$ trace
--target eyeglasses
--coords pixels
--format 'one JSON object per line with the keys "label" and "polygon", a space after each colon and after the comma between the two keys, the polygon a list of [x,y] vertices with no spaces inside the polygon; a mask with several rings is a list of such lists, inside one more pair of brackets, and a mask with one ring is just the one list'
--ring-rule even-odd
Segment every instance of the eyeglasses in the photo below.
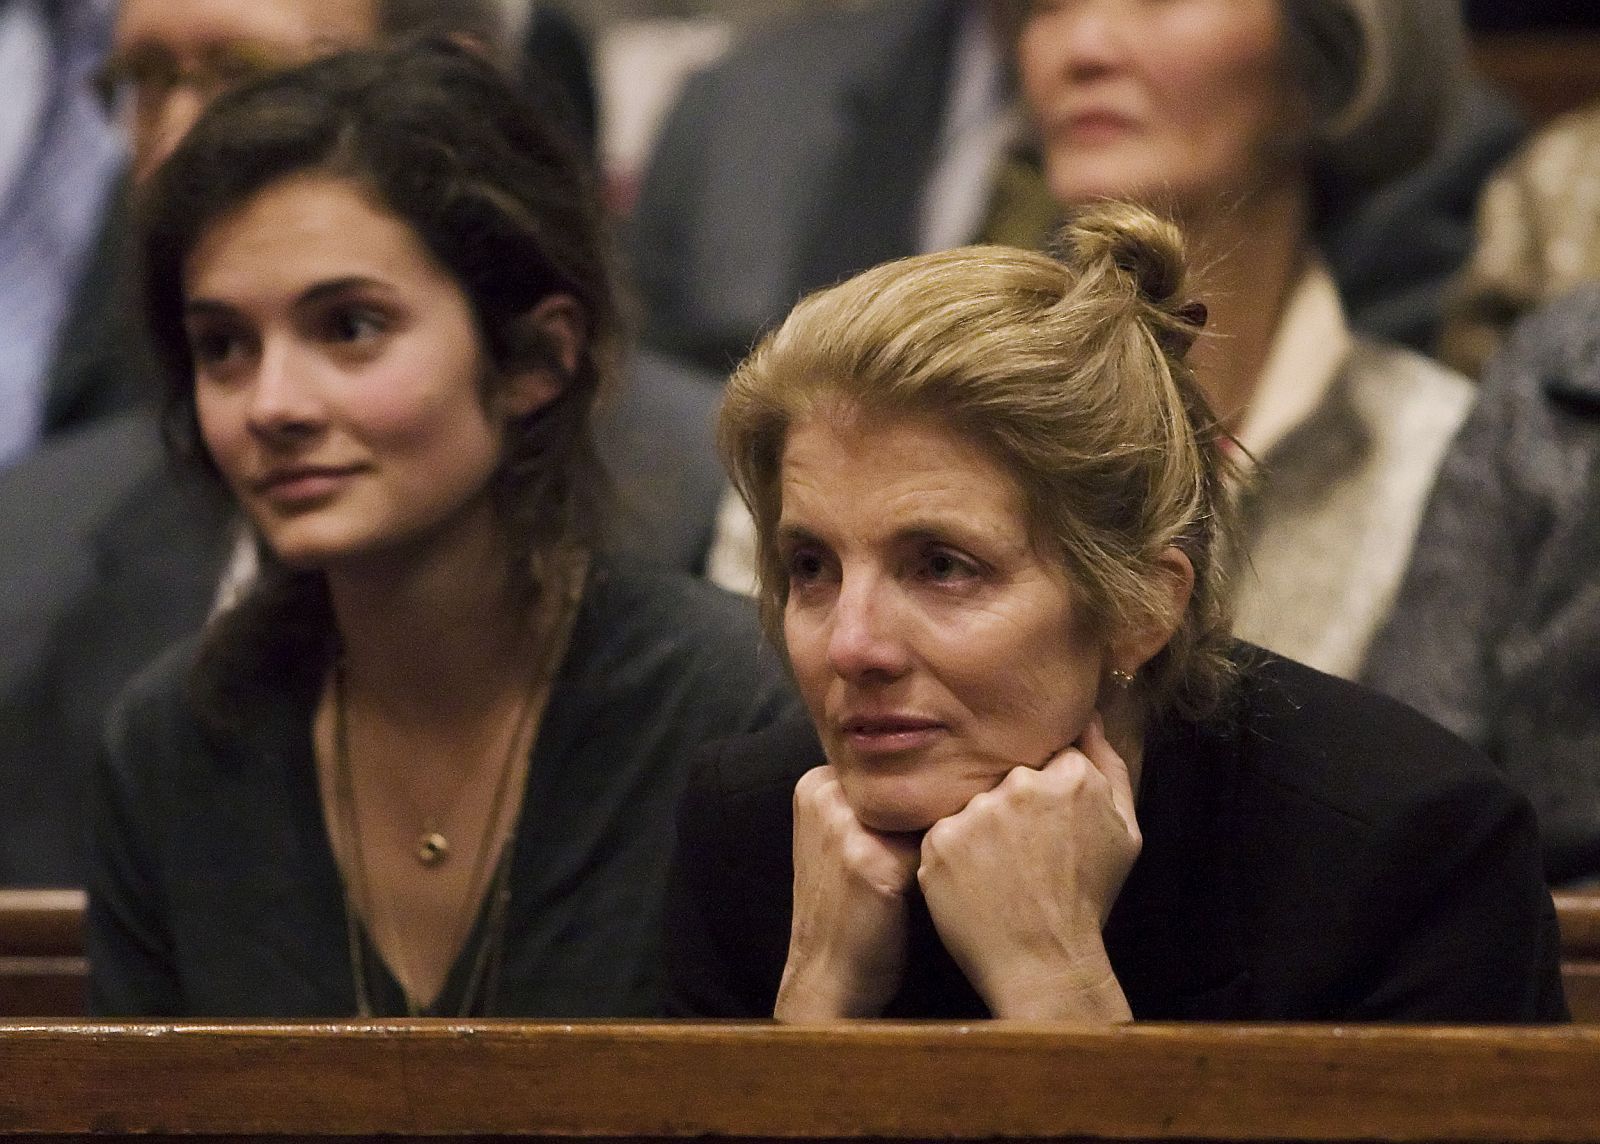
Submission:
{"label": "eyeglasses", "polygon": [[148,119],[178,88],[188,88],[207,100],[227,90],[303,62],[306,57],[247,41],[211,45],[190,61],[181,61],[165,48],[153,45],[139,46],[109,58],[93,76],[93,87],[109,117],[129,113],[139,120]]}

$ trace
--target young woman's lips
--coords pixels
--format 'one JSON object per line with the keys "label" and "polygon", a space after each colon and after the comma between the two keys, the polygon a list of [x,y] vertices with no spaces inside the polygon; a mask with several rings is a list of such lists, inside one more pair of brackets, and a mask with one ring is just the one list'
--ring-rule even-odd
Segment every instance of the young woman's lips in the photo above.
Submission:
{"label": "young woman's lips", "polygon": [[316,503],[338,492],[357,471],[357,467],[305,466],[274,470],[255,482],[253,488],[257,495],[277,505],[290,507]]}
{"label": "young woman's lips", "polygon": [[944,724],[917,716],[890,716],[856,717],[844,720],[840,726],[846,740],[855,751],[864,754],[889,754],[919,749],[931,745],[944,730]]}

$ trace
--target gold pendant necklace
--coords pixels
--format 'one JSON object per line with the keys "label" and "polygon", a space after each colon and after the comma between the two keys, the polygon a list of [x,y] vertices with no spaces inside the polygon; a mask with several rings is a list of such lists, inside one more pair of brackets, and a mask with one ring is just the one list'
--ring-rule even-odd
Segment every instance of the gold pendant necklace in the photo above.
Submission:
{"label": "gold pendant necklace", "polygon": [[[469,886],[480,885],[487,873],[485,919],[457,1009],[457,1016],[492,1015],[498,993],[510,899],[512,857],[521,821],[533,741],[519,753],[517,747],[531,731],[534,741],[557,669],[566,652],[584,588],[589,561],[587,552],[573,551],[562,573],[552,577],[551,606],[544,629],[549,637],[530,674],[528,693],[492,795],[488,821],[475,853]],[[357,1013],[364,1018],[376,1014],[370,987],[363,924],[374,925],[377,913],[363,845],[350,755],[346,681],[342,651],[335,651],[332,675],[332,820],[338,820],[349,847],[348,868],[340,879],[345,909],[346,940]],[[443,862],[451,850],[448,837],[425,822],[413,854],[425,868]],[[455,928],[462,939],[470,932],[477,899],[469,891]],[[418,1017],[423,1013],[401,980],[400,988],[407,1014]],[[510,803],[509,822],[499,829]]]}
{"label": "gold pendant necklace", "polygon": [[[495,853],[497,836],[503,844],[487,884],[491,912],[472,960],[472,971],[462,997],[460,1016],[467,1016],[485,986],[485,973],[498,976],[498,961],[509,894],[510,841],[521,815],[514,815],[510,829],[501,837],[498,829],[512,786],[521,787],[515,777],[526,774],[526,767],[517,767],[519,757],[526,759],[527,750],[517,750],[541,710],[544,690],[536,673],[524,699],[492,795],[489,816],[475,854],[470,886],[478,883],[488,868],[489,857]],[[336,791],[351,842],[353,885],[346,885],[346,934],[359,1015],[365,1017],[373,1014],[365,966],[366,961],[356,919],[359,907],[370,918],[375,916],[360,827],[350,756],[346,685],[343,657],[337,656],[333,665],[334,753]],[[444,834],[424,828],[414,855],[425,866],[437,865],[448,855],[450,844]],[[475,896],[469,894],[454,925],[459,936],[470,930]],[[402,984],[409,1016],[423,1015]],[[492,995],[492,980],[487,986]]]}
{"label": "gold pendant necklace", "polygon": [[[440,827],[458,808],[473,782],[474,774],[462,778],[440,814],[431,814],[422,812],[415,798],[408,794],[404,795],[415,821],[420,822],[412,854],[419,865],[427,869],[434,869],[443,865],[453,852],[452,842]],[[518,744],[526,728],[528,717],[537,696],[538,688],[536,682],[518,709],[507,748],[501,759],[498,785],[515,765]],[[341,657],[335,664],[337,716],[342,727],[346,717],[344,713],[344,665]],[[336,746],[342,754],[338,761],[341,767],[348,768],[348,743],[341,740]]]}
{"label": "gold pendant necklace", "polygon": [[433,867],[443,862],[451,850],[449,841],[443,833],[429,828],[425,824],[415,850],[415,857],[424,867]]}

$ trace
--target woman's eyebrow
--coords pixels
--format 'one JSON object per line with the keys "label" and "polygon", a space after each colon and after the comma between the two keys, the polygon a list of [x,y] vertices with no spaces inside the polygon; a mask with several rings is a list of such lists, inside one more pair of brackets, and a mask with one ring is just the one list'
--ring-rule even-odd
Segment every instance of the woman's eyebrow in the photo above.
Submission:
{"label": "woman's eyebrow", "polygon": [[[388,285],[380,279],[362,275],[348,275],[315,283],[304,290],[295,299],[295,306],[313,305],[355,290],[389,289]],[[228,315],[235,312],[238,308],[222,300],[201,296],[188,299],[184,306],[186,316],[197,317]]]}
{"label": "woman's eyebrow", "polygon": [[222,301],[202,297],[188,299],[184,305],[184,318],[213,318],[230,316],[235,313],[235,308]]}
{"label": "woman's eyebrow", "polygon": [[807,528],[791,523],[780,520],[776,529],[776,538],[781,542],[813,543],[818,541],[816,534]]}
{"label": "woman's eyebrow", "polygon": [[927,542],[981,543],[1001,546],[1006,540],[1005,534],[984,520],[956,516],[938,517],[923,515],[905,521],[895,532],[896,537],[904,541]]}
{"label": "woman's eyebrow", "polygon": [[304,290],[296,300],[296,305],[311,305],[356,290],[388,287],[380,280],[372,277],[360,275],[349,275],[316,283]]}

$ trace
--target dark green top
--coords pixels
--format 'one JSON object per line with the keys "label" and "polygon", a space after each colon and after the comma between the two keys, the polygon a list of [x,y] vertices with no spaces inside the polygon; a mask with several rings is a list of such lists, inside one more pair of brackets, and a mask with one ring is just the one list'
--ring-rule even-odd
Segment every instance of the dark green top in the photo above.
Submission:
{"label": "dark green top", "polygon": [[[674,811],[692,753],[709,739],[764,726],[795,702],[780,661],[762,642],[749,603],[671,572],[608,561],[596,563],[537,738],[509,872],[511,893],[496,989],[473,1012],[497,1015],[581,1017],[650,1016],[661,1008],[658,933]],[[350,1016],[357,1011],[342,889],[320,804],[310,729],[321,673],[310,672],[267,702],[245,731],[219,740],[203,732],[186,698],[185,679],[194,655],[193,643],[178,647],[133,684],[113,714],[95,784],[88,926],[92,1012],[108,1016]],[[405,1012],[400,987],[368,948],[368,987],[378,1014]],[[476,934],[435,1007],[442,1013],[457,1012]]]}

